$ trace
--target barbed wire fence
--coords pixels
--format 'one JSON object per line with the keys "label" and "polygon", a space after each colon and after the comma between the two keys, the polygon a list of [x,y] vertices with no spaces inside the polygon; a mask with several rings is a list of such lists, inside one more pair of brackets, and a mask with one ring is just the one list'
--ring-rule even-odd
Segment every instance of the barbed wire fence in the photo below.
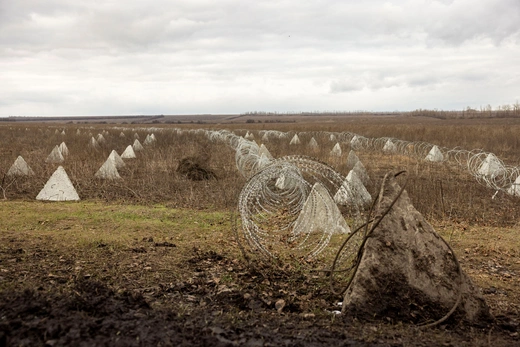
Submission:
{"label": "barbed wire fence", "polygon": [[[174,129],[177,133],[186,132],[205,135],[212,141],[225,143],[235,151],[235,161],[238,172],[247,180],[240,194],[237,209],[241,223],[241,238],[250,250],[271,258],[279,258],[282,254],[300,258],[315,259],[324,251],[334,235],[350,234],[350,227],[346,222],[346,216],[354,230],[362,224],[361,216],[367,205],[355,203],[360,196],[355,194],[357,187],[329,165],[309,156],[297,155],[274,158],[263,144],[273,140],[285,140],[301,146],[307,145],[302,139],[326,138],[332,143],[348,144],[353,151],[363,151],[405,156],[420,161],[428,161],[443,164],[454,164],[474,177],[478,183],[496,191],[502,191],[512,195],[520,195],[519,167],[508,166],[495,155],[478,149],[469,151],[461,148],[445,148],[427,142],[407,141],[389,137],[371,138],[349,132],[285,132],[269,130],[254,132],[243,129],[233,131],[197,129],[189,130]],[[349,200],[337,198],[343,190],[353,198]],[[256,144],[255,139],[261,139],[262,145]],[[349,259],[350,255],[342,255],[341,258]],[[343,214],[338,207],[344,207]]]}

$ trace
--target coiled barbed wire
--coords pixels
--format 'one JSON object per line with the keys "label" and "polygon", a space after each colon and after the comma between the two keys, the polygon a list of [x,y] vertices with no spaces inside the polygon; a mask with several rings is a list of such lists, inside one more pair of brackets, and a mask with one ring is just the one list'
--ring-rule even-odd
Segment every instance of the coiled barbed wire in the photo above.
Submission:
{"label": "coiled barbed wire", "polygon": [[[451,149],[420,141],[409,141],[388,137],[370,138],[350,132],[301,132],[297,133],[293,132],[264,131],[263,134],[276,134],[276,138],[286,138],[299,139],[307,137],[323,137],[331,141],[348,144],[354,151],[373,151],[393,155],[407,156],[413,159],[441,163],[453,163],[475,178],[476,182],[491,189],[514,195],[520,195],[515,182],[520,175],[520,167],[507,165],[494,154],[480,149],[468,150],[457,147]],[[292,141],[292,145],[298,145],[298,141]]]}
{"label": "coiled barbed wire", "polygon": [[[352,216],[360,216],[360,212],[370,204],[371,198],[364,186],[368,177],[359,159],[347,161],[347,165],[352,165],[349,175],[345,178],[328,165],[310,157],[302,156],[288,156],[276,159],[272,156],[264,145],[259,146],[253,139],[260,138],[264,141],[272,139],[291,139],[291,145],[308,144],[312,138],[317,144],[316,138],[326,139],[330,142],[348,144],[350,148],[359,151],[374,151],[392,155],[401,155],[420,160],[443,163],[454,163],[474,176],[477,182],[495,190],[520,195],[520,191],[514,183],[518,179],[520,171],[518,167],[507,166],[493,154],[479,150],[468,151],[460,148],[448,149],[424,142],[413,142],[388,137],[376,138],[369,138],[349,132],[335,133],[325,132],[296,132],[263,131],[255,134],[247,130],[235,131],[246,135],[250,140],[226,130],[215,131],[199,129],[190,131],[195,134],[205,134],[212,141],[222,141],[235,150],[235,159],[237,170],[248,180],[240,193],[238,206],[244,238],[251,249],[269,257],[277,257],[282,253],[311,258],[316,258],[325,248],[334,234],[348,231],[344,216],[339,212],[338,205],[347,205]],[[300,139],[309,139],[306,143]]]}
{"label": "coiled barbed wire", "polygon": [[333,235],[337,233],[347,233],[350,229],[332,197],[336,194],[345,182],[344,178],[331,167],[310,157],[298,156],[288,156],[274,160],[255,174],[247,181],[240,194],[238,208],[242,224],[243,233],[247,242],[252,249],[270,257],[278,257],[281,252],[300,257],[315,258],[324,250]]}

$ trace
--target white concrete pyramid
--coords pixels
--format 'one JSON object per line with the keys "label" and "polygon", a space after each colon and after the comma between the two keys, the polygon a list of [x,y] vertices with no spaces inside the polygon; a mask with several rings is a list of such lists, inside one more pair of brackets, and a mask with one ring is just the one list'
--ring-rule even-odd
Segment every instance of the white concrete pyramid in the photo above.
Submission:
{"label": "white concrete pyramid", "polygon": [[64,130],[62,130],[61,135],[64,136],[66,134]]}
{"label": "white concrete pyramid", "polygon": [[157,140],[155,135],[154,134],[153,132],[150,136],[151,139],[155,142]]}
{"label": "white concrete pyramid", "polygon": [[104,136],[102,135],[104,134],[98,134],[96,140],[98,144],[102,144],[106,143],[106,140]]}
{"label": "white concrete pyramid", "polygon": [[360,161],[359,157],[356,155],[355,151],[351,150],[348,155],[346,163],[347,169],[352,170],[356,163]]}
{"label": "white concrete pyramid", "polygon": [[246,134],[244,137],[245,139],[250,140],[254,140],[254,138],[255,138],[253,133],[250,133],[248,130]]}
{"label": "white concrete pyramid", "polygon": [[342,155],[342,151],[340,146],[337,142],[331,151],[330,154],[331,156],[340,157]]}
{"label": "white concrete pyramid", "polygon": [[310,193],[305,202],[295,222],[293,230],[293,235],[307,234],[319,232],[330,234],[345,234],[351,231],[349,227],[341,213],[325,187],[320,183],[315,183],[312,188]]}
{"label": "white concrete pyramid", "polygon": [[511,195],[520,197],[520,176],[518,176],[512,185],[507,189],[507,193]]}
{"label": "white concrete pyramid", "polygon": [[121,176],[120,176],[116,167],[115,161],[110,158],[108,158],[97,172],[96,171],[95,177],[103,179],[107,179],[112,180],[117,179],[121,179]]}
{"label": "white concrete pyramid", "polygon": [[134,151],[140,151],[144,150],[144,148],[141,143],[140,143],[138,139],[135,139],[135,140],[132,147],[133,147]]}
{"label": "white concrete pyramid", "polygon": [[490,152],[482,163],[478,170],[478,174],[479,174],[483,176],[495,177],[504,173],[505,171],[504,165],[501,162],[494,154],[491,153]]}
{"label": "white concrete pyramid", "polygon": [[358,209],[362,209],[369,206],[372,201],[372,199],[369,193],[357,175],[354,171],[350,171],[342,185],[334,197],[334,201],[340,205],[344,205],[356,207]]}
{"label": "white concrete pyramid", "polygon": [[283,174],[282,174],[276,179],[275,183],[275,187],[282,190],[284,189],[287,190],[294,188],[296,186],[297,182],[295,179],[290,176]]}
{"label": "white concrete pyramid", "polygon": [[80,200],[80,199],[66,172],[62,166],[59,166],[57,169],[49,179],[42,190],[39,193],[36,198],[36,200],[54,201],[76,201]]}
{"label": "white concrete pyramid", "polygon": [[149,134],[148,134],[145,139],[143,143],[145,145],[151,145],[155,143],[155,137]]}
{"label": "white concrete pyramid", "polygon": [[395,144],[390,140],[387,140],[383,148],[383,151],[387,153],[393,153],[397,152],[397,148]]}
{"label": "white concrete pyramid", "polygon": [[273,157],[264,144],[261,144],[258,151],[258,155],[260,156],[264,155],[265,157],[269,159],[273,159]]}
{"label": "white concrete pyramid", "polygon": [[444,158],[442,153],[439,148],[435,145],[434,145],[429,152],[425,159],[425,160],[433,162],[442,162]]}
{"label": "white concrete pyramid", "polygon": [[337,142],[337,139],[335,135],[334,134],[330,134],[329,139],[331,142]]}
{"label": "white concrete pyramid", "polygon": [[281,190],[289,190],[305,188],[302,185],[303,178],[299,169],[295,167],[293,169],[282,173],[279,175],[275,182],[275,187]]}
{"label": "white concrete pyramid", "polygon": [[76,135],[80,135],[81,133],[80,129],[78,128],[76,132]]}
{"label": "white concrete pyramid", "polygon": [[352,169],[352,170],[358,177],[361,181],[365,187],[371,183],[371,181],[365,167],[362,162],[358,160]]}
{"label": "white concrete pyramid", "polygon": [[25,160],[20,156],[17,157],[17,158],[10,168],[7,173],[8,176],[29,176],[34,174],[33,170],[29,167]]}
{"label": "white concrete pyramid", "polygon": [[360,140],[358,136],[356,135],[354,136],[353,136],[350,142],[351,145],[357,144]]}
{"label": "white concrete pyramid", "polygon": [[120,138],[124,138],[125,136],[125,135],[122,131],[119,135]]}
{"label": "white concrete pyramid", "polygon": [[121,158],[126,159],[132,159],[136,158],[136,155],[132,146],[133,145],[129,145],[121,155]]}
{"label": "white concrete pyramid", "polygon": [[99,144],[98,143],[94,137],[91,137],[91,139],[89,143],[89,147],[94,149],[98,149],[99,148]]}
{"label": "white concrete pyramid", "polygon": [[264,168],[270,164],[272,160],[272,158],[267,157],[263,152],[256,163],[256,170],[258,171]]}
{"label": "white concrete pyramid", "polygon": [[64,158],[57,144],[53,149],[49,155],[46,159],[45,162],[50,163],[60,163],[64,161]]}
{"label": "white concrete pyramid", "polygon": [[297,145],[301,143],[301,142],[297,134],[295,134],[291,140],[290,143],[290,145]]}
{"label": "white concrete pyramid", "polygon": [[263,143],[264,142],[269,142],[269,138],[267,133],[264,133],[264,134],[261,139]]}
{"label": "white concrete pyramid", "polygon": [[315,150],[319,149],[319,146],[317,142],[313,136],[309,142],[308,146],[313,150]]}
{"label": "white concrete pyramid", "polygon": [[139,133],[134,133],[134,139],[139,139],[140,138],[138,134]]}
{"label": "white concrete pyramid", "polygon": [[126,165],[120,155],[114,150],[113,149],[108,158],[114,161],[116,168],[121,168],[126,166]]}
{"label": "white concrete pyramid", "polygon": [[67,146],[66,146],[65,142],[62,142],[59,146],[60,151],[64,157],[65,157],[69,155],[69,151]]}

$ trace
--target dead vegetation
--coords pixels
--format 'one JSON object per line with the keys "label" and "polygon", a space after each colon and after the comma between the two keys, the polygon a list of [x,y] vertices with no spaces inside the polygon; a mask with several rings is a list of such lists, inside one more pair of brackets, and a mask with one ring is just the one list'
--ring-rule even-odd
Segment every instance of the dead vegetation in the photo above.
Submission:
{"label": "dead vegetation", "polygon": [[484,291],[484,295],[497,319],[496,325],[472,327],[453,319],[433,329],[417,331],[412,319],[395,320],[391,318],[366,322],[332,313],[342,309],[338,304],[343,298],[332,294],[328,287],[328,278],[296,258],[279,264],[253,257],[251,264],[245,261],[233,239],[228,213],[169,209],[161,206],[143,207],[99,202],[63,204],[32,202],[4,202],[0,217],[4,221],[0,235],[0,339],[11,345],[67,345],[83,343],[90,345],[243,345],[319,345],[342,344],[363,346],[367,344],[421,346],[450,344],[460,346],[487,346],[489,338],[493,345],[513,345],[518,342],[519,284],[518,242],[514,229],[500,229],[502,238],[491,244],[486,240],[492,229],[460,228],[454,230],[438,227],[443,236],[451,241],[464,269]]}
{"label": "dead vegetation", "polygon": [[195,157],[186,157],[181,159],[179,163],[178,167],[176,171],[183,176],[193,181],[200,181],[213,179],[217,178],[215,174],[212,170],[207,168],[205,162],[207,162],[207,158],[197,156]]}
{"label": "dead vegetation", "polygon": [[[22,155],[35,172],[33,178],[20,178],[4,189],[7,200],[0,207],[0,345],[69,345],[81,342],[90,345],[328,345],[332,344],[418,346],[440,345],[479,346],[517,344],[520,307],[518,241],[516,230],[520,211],[518,199],[502,194],[490,199],[494,192],[480,186],[456,167],[413,161],[408,158],[365,152],[357,153],[371,175],[373,196],[383,175],[389,170],[407,170],[409,178],[407,190],[414,205],[452,245],[465,272],[481,289],[497,322],[484,327],[468,326],[455,319],[430,330],[417,331],[412,320],[389,318],[367,322],[332,314],[341,299],[328,290],[328,278],[313,265],[291,258],[284,264],[267,263],[256,256],[250,264],[243,259],[232,235],[229,214],[236,206],[236,199],[245,181],[236,171],[233,151],[198,134],[156,133],[158,141],[153,149],[142,152],[121,171],[122,182],[104,182],[92,177],[113,148],[119,152],[132,142],[134,132],[145,138],[146,130],[125,131],[127,139],[119,137],[120,130],[107,128],[107,146],[95,151],[87,150],[88,130],[95,135],[106,128],[82,129],[82,136],[75,135],[76,126],[55,126],[66,131],[65,137],[32,124],[27,131],[24,127],[0,127],[0,172],[6,171],[18,155]],[[387,136],[491,151],[515,164],[520,144],[510,136],[518,124],[460,124],[452,129],[446,125],[416,122],[405,125],[386,120],[368,121],[319,126],[324,130],[357,132],[367,136]],[[65,140],[71,154],[63,164],[83,201],[75,204],[43,204],[32,201],[56,167],[43,162],[51,148]],[[316,136],[320,148],[312,154],[346,174],[345,160],[350,148],[343,143],[343,157],[334,160],[328,156],[334,144],[327,138]],[[301,146],[288,146],[289,138],[264,143],[275,157],[306,152],[309,139],[303,136]],[[219,179],[193,180],[179,170],[184,157],[193,169],[198,166]],[[315,124],[279,124],[281,130],[319,130]],[[200,159],[200,154],[211,150],[211,156]],[[481,137],[483,133],[494,134],[494,139]]]}

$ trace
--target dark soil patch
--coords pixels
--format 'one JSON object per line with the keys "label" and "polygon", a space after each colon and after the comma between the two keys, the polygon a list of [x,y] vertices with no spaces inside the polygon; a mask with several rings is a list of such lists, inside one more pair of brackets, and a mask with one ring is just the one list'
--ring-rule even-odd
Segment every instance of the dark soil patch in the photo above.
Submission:
{"label": "dark soil patch", "polygon": [[[316,277],[297,270],[290,266],[279,268],[269,264],[250,266],[229,259],[223,254],[194,249],[192,258],[188,260],[183,270],[193,274],[190,278],[174,283],[159,283],[152,288],[114,289],[99,280],[77,276],[70,280],[52,284],[43,283],[35,289],[12,289],[0,293],[0,346],[182,346],[186,345],[209,346],[421,346],[443,345],[464,346],[487,346],[489,341],[495,346],[513,346],[518,343],[518,319],[507,315],[500,317],[496,325],[478,328],[466,326],[459,321],[422,332],[413,326],[389,320],[364,322],[331,313],[337,308],[334,299]],[[279,310],[281,300],[284,305]]]}
{"label": "dark soil patch", "polygon": [[216,174],[212,170],[207,167],[207,163],[204,162],[204,158],[200,157],[187,157],[180,160],[177,170],[178,173],[193,181],[201,181],[205,180],[216,179]]}

